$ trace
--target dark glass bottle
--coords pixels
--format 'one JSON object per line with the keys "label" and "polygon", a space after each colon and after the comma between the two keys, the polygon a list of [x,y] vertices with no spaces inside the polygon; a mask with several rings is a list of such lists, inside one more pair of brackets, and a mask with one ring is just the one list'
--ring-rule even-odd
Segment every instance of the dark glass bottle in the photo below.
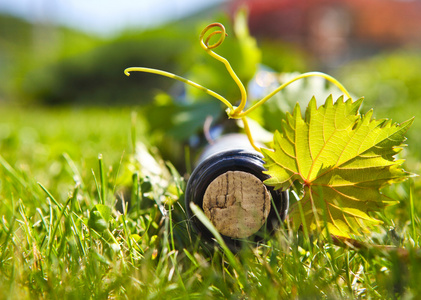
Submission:
{"label": "dark glass bottle", "polygon": [[262,240],[274,231],[285,218],[288,210],[289,201],[287,192],[273,189],[264,185],[263,181],[269,177],[264,171],[262,155],[251,147],[246,136],[238,134],[229,134],[221,138],[205,149],[187,184],[185,196],[187,214],[196,232],[208,242],[212,242],[213,236],[205,226],[195,217],[190,208],[190,202],[194,203],[200,207],[218,230],[231,250],[236,251],[240,248],[242,242],[257,242]]}

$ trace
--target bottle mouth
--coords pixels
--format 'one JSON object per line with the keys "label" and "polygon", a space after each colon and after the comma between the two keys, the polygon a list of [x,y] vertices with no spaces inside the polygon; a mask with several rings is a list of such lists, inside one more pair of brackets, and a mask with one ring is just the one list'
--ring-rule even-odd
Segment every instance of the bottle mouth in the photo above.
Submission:
{"label": "bottle mouth", "polygon": [[261,156],[255,152],[244,150],[231,150],[216,153],[204,160],[195,168],[188,181],[185,194],[186,210],[192,225],[196,232],[201,236],[202,240],[213,243],[213,236],[208,229],[191,211],[190,204],[192,202],[202,209],[208,218],[219,232],[228,246],[234,251],[239,250],[243,242],[258,242],[263,240],[273,233],[285,219],[288,208],[288,193],[268,187],[262,182],[270,176],[264,173],[263,161]]}
{"label": "bottle mouth", "polygon": [[203,209],[205,214],[220,233],[231,238],[247,238],[258,232],[265,223],[269,214],[271,206],[270,194],[263,182],[253,174],[242,171],[228,171],[216,177],[209,185],[206,189],[203,199]]}

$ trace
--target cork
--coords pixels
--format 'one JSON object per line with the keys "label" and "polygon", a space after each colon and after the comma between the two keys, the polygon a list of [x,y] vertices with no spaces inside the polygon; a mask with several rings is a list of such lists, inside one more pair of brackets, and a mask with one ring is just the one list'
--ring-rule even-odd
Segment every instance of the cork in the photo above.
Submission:
{"label": "cork", "polygon": [[203,201],[203,209],[206,215],[221,234],[233,238],[246,238],[256,233],[266,221],[270,210],[270,194],[264,184],[254,175],[246,172],[238,171],[229,171],[220,175],[213,180],[206,189]]}

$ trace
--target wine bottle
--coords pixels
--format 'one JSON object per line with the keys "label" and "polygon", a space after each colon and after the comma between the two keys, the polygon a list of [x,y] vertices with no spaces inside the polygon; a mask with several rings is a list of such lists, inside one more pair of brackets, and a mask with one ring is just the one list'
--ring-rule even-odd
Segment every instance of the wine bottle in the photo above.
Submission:
{"label": "wine bottle", "polygon": [[213,241],[213,236],[210,232],[191,211],[190,204],[192,202],[201,208],[219,232],[230,249],[236,251],[241,248],[242,242],[259,242],[272,233],[279,227],[279,223],[285,219],[288,209],[289,200],[287,191],[275,190],[271,187],[267,187],[262,181],[270,177],[262,172],[265,171],[261,154],[252,148],[245,135],[239,134],[229,134],[220,138],[213,144],[207,147],[203,152],[196,167],[189,178],[186,189],[185,197],[187,214],[196,232],[207,242]]}

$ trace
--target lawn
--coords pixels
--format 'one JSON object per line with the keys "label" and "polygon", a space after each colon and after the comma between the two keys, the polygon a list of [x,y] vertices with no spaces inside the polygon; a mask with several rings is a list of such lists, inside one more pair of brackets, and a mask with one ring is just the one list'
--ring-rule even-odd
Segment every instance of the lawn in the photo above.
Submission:
{"label": "lawn", "polygon": [[[183,197],[185,174],[179,174],[172,165],[161,158],[158,150],[148,142],[152,139],[140,108],[24,108],[6,106],[0,111],[1,164],[0,285],[2,298],[19,299],[48,298],[134,298],[144,299],[211,298],[248,299],[307,298],[391,298],[416,299],[421,293],[420,281],[421,271],[418,187],[419,183],[416,178],[391,187],[386,192],[402,202],[375,216],[385,222],[370,234],[359,238],[365,247],[356,248],[335,245],[327,239],[308,239],[302,233],[285,228],[257,247],[250,246],[235,255],[215,245],[205,245],[190,227],[185,211]],[[130,199],[130,207],[116,205],[117,199]],[[415,158],[416,149],[409,147],[407,155]],[[417,172],[418,164],[405,167],[413,172]]]}

